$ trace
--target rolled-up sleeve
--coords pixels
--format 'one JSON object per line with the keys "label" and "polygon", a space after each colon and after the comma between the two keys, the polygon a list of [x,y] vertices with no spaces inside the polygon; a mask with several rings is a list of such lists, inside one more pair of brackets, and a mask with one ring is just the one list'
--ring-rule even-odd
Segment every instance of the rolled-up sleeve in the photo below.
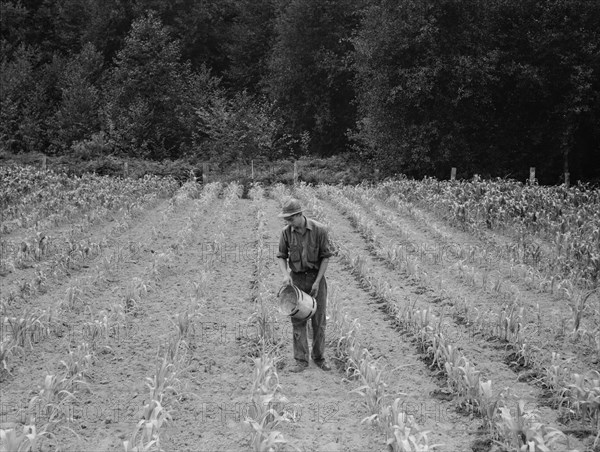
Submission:
{"label": "rolled-up sleeve", "polygon": [[333,254],[332,250],[327,229],[323,228],[318,232],[320,232],[319,237],[319,259],[330,258]]}
{"label": "rolled-up sleeve", "polygon": [[279,242],[279,246],[277,256],[277,258],[288,259],[289,254],[288,253],[289,247],[289,243],[286,234],[286,229],[284,229],[281,233]]}

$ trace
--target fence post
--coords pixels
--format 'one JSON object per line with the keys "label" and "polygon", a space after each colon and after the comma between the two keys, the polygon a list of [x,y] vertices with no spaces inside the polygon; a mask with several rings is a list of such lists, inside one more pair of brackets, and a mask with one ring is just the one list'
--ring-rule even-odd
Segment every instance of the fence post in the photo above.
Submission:
{"label": "fence post", "polygon": [[124,177],[127,177],[128,175],[128,162],[124,162],[124,167],[123,171]]}
{"label": "fence post", "polygon": [[377,168],[374,170],[375,176],[375,181],[378,182],[379,180],[379,172],[380,172],[379,168]]}
{"label": "fence post", "polygon": [[203,165],[203,169],[202,173],[203,179],[203,184],[207,184],[208,182],[208,172],[209,170],[208,163],[204,162]]}
{"label": "fence post", "polygon": [[569,172],[565,172],[564,175],[564,179],[565,187],[568,188],[569,188],[570,184],[570,174]]}
{"label": "fence post", "polygon": [[254,179],[254,169],[253,160],[251,160],[251,177],[253,181]]}
{"label": "fence post", "polygon": [[530,167],[530,171],[529,182],[530,184],[534,184],[535,180],[535,176],[536,168],[534,167]]}
{"label": "fence post", "polygon": [[456,180],[456,167],[452,167],[451,170],[451,179],[449,180],[453,181]]}
{"label": "fence post", "polygon": [[47,157],[44,155],[42,158],[42,171],[46,171],[47,167]]}
{"label": "fence post", "polygon": [[297,184],[298,177],[297,166],[297,161],[294,161],[294,165],[293,182],[294,186],[298,185]]}

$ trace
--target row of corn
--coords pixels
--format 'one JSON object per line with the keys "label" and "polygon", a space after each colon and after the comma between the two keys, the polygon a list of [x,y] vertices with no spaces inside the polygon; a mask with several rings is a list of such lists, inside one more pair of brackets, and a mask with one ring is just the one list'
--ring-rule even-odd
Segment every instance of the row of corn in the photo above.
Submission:
{"label": "row of corn", "polygon": [[177,188],[177,182],[171,178],[164,178],[150,175],[140,179],[126,179],[88,174],[81,176],[70,176],[65,173],[57,173],[50,170],[44,171],[31,166],[7,165],[0,168],[0,178],[3,182],[0,192],[0,202],[3,212],[0,232],[6,234],[18,229],[32,228],[44,229],[87,216],[86,221],[94,222],[104,217],[111,211],[130,210],[133,203],[139,200],[145,203],[152,199],[171,196]]}
{"label": "row of corn", "polygon": [[[524,307],[519,306],[515,302],[501,306],[495,318],[485,315],[475,308],[471,309],[466,303],[455,305],[455,314],[468,324],[472,334],[479,333],[488,337],[497,337],[510,343],[514,351],[511,357],[514,363],[521,367],[531,368],[538,364],[539,358],[539,350],[527,342],[524,337]],[[587,417],[593,421],[597,421],[599,417],[598,411],[600,407],[600,388],[596,371],[591,371],[584,374],[573,374],[561,381],[562,385],[558,385],[556,377],[552,377],[552,385],[542,379],[543,384],[554,391],[554,395],[559,397],[561,406],[566,405],[573,415]],[[600,336],[599,331],[585,331],[580,328],[581,321],[585,308],[585,302],[592,293],[588,292],[579,297],[573,308],[572,335],[577,334],[588,338],[600,358]],[[354,225],[364,234],[373,230],[369,222],[360,214],[357,206],[345,201],[342,192],[336,191],[334,196],[328,196],[328,199],[342,209],[352,220]],[[381,245],[372,231],[368,236],[379,256],[383,254]],[[554,353],[551,366],[537,369],[538,373],[545,375],[547,380],[550,369],[556,369]],[[391,264],[395,266],[397,261],[388,259]],[[537,315],[540,322],[542,317]]]}
{"label": "row of corn", "polygon": [[[45,269],[38,268],[31,280],[22,279],[18,281],[17,292],[10,290],[4,299],[0,300],[0,363],[3,372],[9,372],[8,362],[10,357],[48,336],[52,330],[59,332],[65,329],[55,323],[60,309],[76,312],[83,309],[83,295],[85,288],[81,281],[76,280],[67,286],[65,299],[59,301],[55,308],[39,310],[28,308],[22,313],[15,315],[9,315],[9,306],[16,303],[18,299],[29,300],[33,295],[46,293],[49,278],[58,279],[79,268],[89,260],[102,256],[100,271],[94,272],[94,277],[90,279],[89,284],[97,284],[102,277],[111,278],[118,272],[120,266],[124,261],[142,248],[141,244],[130,242],[129,249],[117,247],[109,253],[107,237],[100,243],[78,238],[86,230],[81,223],[77,228],[72,227],[64,246],[52,246],[52,238],[38,231],[33,240],[24,240],[18,245],[3,241],[0,267],[16,271],[16,267],[20,268],[25,264],[15,266],[13,256],[16,252],[16,262],[23,262],[33,259],[39,261],[42,257],[52,255],[49,264]],[[158,180],[149,179],[139,182],[128,182],[130,189],[121,194],[121,202],[112,208],[122,207],[127,198],[130,202],[120,221],[124,225],[128,228],[134,213],[131,202],[146,205],[156,198],[156,191],[160,189],[167,193],[173,190],[169,184],[161,189]],[[82,326],[81,332],[84,337],[89,333],[91,343],[94,347],[94,339],[102,332],[107,336],[109,331],[122,328],[116,318],[109,322],[106,312],[99,317],[86,320]],[[84,184],[91,182],[83,178],[73,182],[78,193],[86,193],[91,197],[95,189]],[[44,174],[30,169],[20,169],[45,187]],[[63,174],[53,184],[57,190],[65,185]],[[89,225],[102,216],[92,216],[89,211],[86,220]],[[140,292],[142,284],[131,281],[132,291]],[[124,185],[116,183],[115,187],[109,184],[106,189],[115,190]],[[149,196],[142,196],[145,185]],[[11,172],[16,182],[19,173]],[[114,314],[119,317],[117,309]],[[120,228],[115,234],[122,232]],[[102,196],[101,190],[97,195]]]}
{"label": "row of corn", "polygon": [[[543,273],[531,266],[524,263],[524,252],[538,252],[540,247],[529,244],[509,244],[510,254],[510,277],[519,276],[529,287],[542,292],[547,292],[561,296],[570,309],[570,329],[569,336],[575,341],[582,339],[587,341],[600,357],[600,310],[587,301],[597,290],[586,290],[579,287],[574,279],[553,273],[551,269]],[[469,255],[465,257],[464,247],[453,246],[447,236],[440,231],[436,231],[437,238],[446,245],[436,247],[437,254],[448,252],[457,253],[452,257],[458,260],[449,268],[473,287],[480,283],[483,289],[510,297],[519,292],[516,287],[503,288],[506,282],[501,280],[499,275],[495,280],[490,271],[476,272],[475,268],[465,265],[465,261],[481,261],[489,267],[491,256],[502,257],[503,250],[492,242],[489,247],[482,248],[472,244],[468,245]],[[401,228],[397,222],[380,209],[372,207],[376,189],[344,187],[343,193],[350,198],[357,199],[379,219],[397,230]],[[422,223],[430,223],[416,209],[408,209],[413,205],[395,199],[395,208],[400,204]],[[390,261],[395,264],[398,256],[397,247],[391,246],[387,251]],[[590,325],[587,329],[582,326],[585,318]],[[440,262],[442,257],[435,254],[432,256]],[[400,250],[405,252],[408,247],[403,245]],[[420,257],[423,258],[423,251],[430,251],[422,248]],[[559,323],[564,324],[564,319],[560,319]],[[390,202],[388,197],[384,202]]]}
{"label": "row of corn", "polygon": [[[98,347],[101,343],[105,344],[110,336],[121,337],[128,334],[131,327],[130,314],[133,308],[140,303],[147,290],[148,283],[139,278],[134,278],[128,283],[121,301],[113,304],[107,311],[101,311],[95,316],[90,312],[90,317],[81,323],[81,335],[74,336],[71,331],[63,331],[56,318],[61,309],[77,312],[82,311],[85,287],[76,281],[68,286],[65,300],[60,300],[53,310],[29,310],[18,317],[9,317],[3,304],[3,339],[10,338],[10,342],[1,341],[2,366],[8,373],[7,354],[33,348],[33,344],[53,334],[63,337],[66,332],[70,350],[68,356],[60,362],[60,372],[54,375],[47,375],[37,394],[29,402],[28,413],[37,413],[47,422],[41,427],[36,427],[37,420],[32,414],[21,435],[14,429],[0,431],[3,451],[36,451],[44,437],[54,437],[64,425],[75,421],[73,415],[76,411],[73,407],[78,392],[88,389],[89,370],[95,359]],[[155,402],[164,402],[164,394],[174,388],[175,375],[173,371],[173,363],[180,360],[176,356],[188,328],[181,326],[186,324],[187,314],[183,313],[177,316],[178,338],[170,341],[162,360],[157,365],[157,372],[147,383]],[[147,448],[158,443],[155,437],[158,428],[168,417],[168,413],[158,405],[152,402],[144,408],[143,419],[138,425],[130,440],[126,442],[126,450],[135,450],[142,445]],[[120,263],[131,256],[136,251],[130,247],[129,251],[119,247],[112,255],[106,255],[96,274],[110,277],[116,274]],[[90,284],[98,283],[97,276]]]}
{"label": "row of corn", "polygon": [[540,250],[548,259],[548,263],[555,272],[577,279],[588,288],[598,287],[600,280],[600,190],[587,187],[543,187],[504,180],[486,181],[476,178],[472,181],[451,182],[428,179],[417,181],[405,179],[384,182],[373,189],[381,199],[392,198],[425,207],[451,223],[460,226],[473,233],[480,235],[488,228],[507,232],[515,238],[530,238],[533,242],[546,241],[550,246]]}
{"label": "row of corn", "polygon": [[289,415],[284,408],[288,401],[282,393],[277,372],[277,362],[281,359],[279,355],[280,347],[274,330],[277,323],[276,312],[274,306],[274,297],[267,284],[268,258],[268,246],[265,240],[269,237],[266,225],[264,205],[265,193],[263,187],[258,184],[253,184],[249,191],[256,217],[256,254],[254,258],[253,269],[252,295],[254,303],[254,311],[247,322],[254,325],[259,334],[255,345],[255,352],[258,357],[253,358],[254,365],[251,402],[245,422],[251,429],[251,446],[253,451],[262,452],[279,450],[289,443],[282,433],[276,429],[279,423],[289,421]]}
{"label": "row of corn", "polygon": [[[332,336],[337,338],[336,351],[336,358],[345,364],[346,372],[354,378],[360,379],[362,385],[354,390],[364,398],[369,414],[363,421],[376,425],[386,436],[386,447],[394,452],[407,451],[425,451],[432,450],[439,445],[429,445],[428,436],[429,432],[423,429],[418,425],[413,416],[401,409],[402,401],[397,397],[391,404],[387,400],[386,388],[387,384],[383,376],[383,372],[378,363],[366,349],[362,347],[357,338],[360,327],[356,319],[351,321],[343,312],[335,297],[332,297],[328,307],[332,325]],[[321,205],[312,190],[301,184],[296,189],[297,194],[308,203],[309,209],[318,220],[328,224],[327,218]],[[335,237],[334,232],[330,230],[330,240],[343,258],[349,253]]]}
{"label": "row of corn", "polygon": [[[535,410],[525,411],[524,401],[519,401],[517,408],[517,418],[513,417],[504,394],[494,395],[491,388],[491,380],[483,382],[479,377],[479,373],[466,357],[444,336],[441,326],[443,322],[435,320],[429,309],[419,310],[406,305],[401,311],[397,306],[393,296],[393,288],[386,282],[371,276],[365,259],[360,255],[340,246],[339,251],[341,256],[363,282],[381,299],[385,302],[389,313],[402,326],[410,331],[417,339],[420,349],[429,355],[433,365],[446,374],[449,385],[461,399],[461,404],[466,408],[481,415],[493,438],[511,450],[544,450],[556,445],[564,448],[567,438],[562,432],[537,422],[535,418]],[[311,199],[313,204],[318,204],[315,194],[306,187],[301,187],[306,199]]]}
{"label": "row of corn", "polygon": [[[413,205],[393,196],[381,201],[393,209],[401,209],[422,224],[427,224],[429,229],[435,234],[437,242],[435,248],[429,249],[424,246],[411,246],[410,242],[403,243],[403,252],[420,253],[421,258],[431,258],[434,264],[439,264],[444,259],[451,259],[456,261],[455,266],[466,280],[474,272],[474,268],[467,266],[464,262],[476,262],[489,268],[493,265],[492,258],[506,258],[511,262],[510,267],[511,276],[519,276],[530,288],[552,294],[557,294],[567,297],[572,294],[574,285],[571,279],[554,274],[549,274],[539,269],[540,259],[534,257],[540,255],[540,247],[532,244],[505,243],[503,248],[492,241],[487,241],[485,248],[472,243],[463,246],[455,244],[447,234],[426,218],[420,210],[415,209]],[[378,206],[373,202],[376,198],[376,190],[363,186],[350,187],[346,186],[341,190],[345,196],[363,206],[380,221],[409,237],[397,221],[394,215]],[[494,282],[490,272],[482,272],[472,276],[474,286],[476,278],[484,290],[492,290],[496,292],[500,292],[502,282],[498,278]],[[525,261],[533,261],[537,263],[536,268]]]}
{"label": "row of corn", "polygon": [[[182,386],[180,375],[187,368],[192,337],[194,333],[194,322],[204,302],[203,298],[206,294],[207,278],[201,277],[199,281],[194,283],[194,288],[188,308],[178,313],[172,321],[176,332],[170,335],[167,341],[160,346],[156,358],[154,375],[146,378],[149,402],[144,406],[141,417],[129,438],[123,444],[125,452],[137,452],[153,450],[162,450],[162,439],[166,434],[164,428],[172,418],[172,403],[178,399]],[[170,201],[168,212],[184,205],[189,206],[189,200],[195,200],[185,227],[180,229],[177,243],[166,253],[161,253],[149,270],[160,282],[160,276],[172,262],[174,249],[180,251],[194,239],[193,223],[201,219],[206,210],[217,197],[221,190],[221,185],[217,183],[209,184],[201,190],[194,181],[189,181],[180,188]],[[227,191],[227,199],[230,204],[238,189]],[[222,217],[228,216],[228,211],[224,211]],[[162,220],[168,222],[168,214]],[[221,218],[222,223],[226,223],[226,218]]]}

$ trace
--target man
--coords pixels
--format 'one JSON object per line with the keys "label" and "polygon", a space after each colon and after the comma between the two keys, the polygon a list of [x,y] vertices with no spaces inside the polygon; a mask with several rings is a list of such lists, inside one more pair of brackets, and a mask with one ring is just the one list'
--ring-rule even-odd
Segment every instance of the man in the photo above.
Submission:
{"label": "man", "polygon": [[[284,205],[282,211],[278,216],[287,223],[280,236],[278,258],[284,285],[293,284],[301,290],[316,298],[317,308],[315,314],[311,319],[313,332],[312,357],[316,365],[326,371],[332,370],[325,358],[325,338],[327,287],[325,275],[329,260],[332,255],[326,227],[322,224],[305,217],[300,203],[297,199],[291,198]],[[307,332],[307,320],[299,320],[292,317],[293,335],[293,351],[296,364],[289,371],[294,372],[301,372],[309,366],[309,356]],[[288,273],[288,262],[291,271]]]}

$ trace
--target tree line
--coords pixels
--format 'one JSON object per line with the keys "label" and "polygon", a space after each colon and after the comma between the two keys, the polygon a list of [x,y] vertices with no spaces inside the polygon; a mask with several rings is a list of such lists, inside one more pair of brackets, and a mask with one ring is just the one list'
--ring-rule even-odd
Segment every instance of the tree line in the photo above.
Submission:
{"label": "tree line", "polygon": [[542,182],[559,183],[565,170],[571,173],[571,181],[600,179],[600,3],[596,0],[14,0],[1,2],[0,148],[14,153],[31,152],[92,158],[108,154],[155,159],[187,159],[222,163],[290,157],[343,155],[380,168],[383,175],[401,173],[417,177],[431,175],[448,178],[451,167],[457,167],[459,178],[474,175],[526,178],[532,165]]}

